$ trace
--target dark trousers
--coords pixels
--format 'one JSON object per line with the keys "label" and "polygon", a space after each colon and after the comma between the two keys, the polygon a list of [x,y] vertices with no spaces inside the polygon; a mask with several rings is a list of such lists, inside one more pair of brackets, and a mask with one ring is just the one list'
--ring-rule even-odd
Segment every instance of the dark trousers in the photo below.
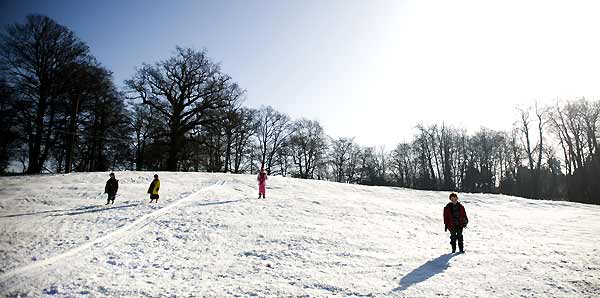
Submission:
{"label": "dark trousers", "polygon": [[458,239],[458,242],[459,250],[463,252],[463,238],[462,231],[463,233],[463,228],[453,227],[450,231],[451,235],[450,235],[452,250],[455,251],[456,249],[456,243]]}
{"label": "dark trousers", "polygon": [[151,203],[154,199],[157,203],[158,202],[159,196],[158,194],[151,194],[150,197],[150,201]]}
{"label": "dark trousers", "polygon": [[107,205],[112,202],[113,203],[114,203],[116,195],[116,193],[108,193],[107,204]]}

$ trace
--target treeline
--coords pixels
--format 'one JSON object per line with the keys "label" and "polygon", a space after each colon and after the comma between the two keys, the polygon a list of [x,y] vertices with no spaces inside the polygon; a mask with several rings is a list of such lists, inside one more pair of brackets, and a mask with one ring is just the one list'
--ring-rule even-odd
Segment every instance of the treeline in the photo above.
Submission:
{"label": "treeline", "polygon": [[291,118],[269,106],[253,109],[242,106],[246,92],[211,59],[204,50],[177,47],[171,57],[154,63],[140,65],[121,91],[115,86],[111,73],[90,54],[89,47],[70,30],[45,16],[30,15],[23,24],[8,25],[2,32],[0,43],[0,133],[0,171],[5,172],[17,168],[28,174],[118,170],[151,170],[256,173],[263,164],[269,174],[352,183],[409,187],[418,189],[502,193],[532,198],[561,199],[600,204],[598,135],[600,102],[583,99],[561,101],[552,106],[537,106],[516,111],[520,120],[511,132],[497,131],[484,128],[474,134],[442,123],[417,126],[412,142],[398,144],[393,150],[358,145],[353,138],[330,138],[318,121]]}

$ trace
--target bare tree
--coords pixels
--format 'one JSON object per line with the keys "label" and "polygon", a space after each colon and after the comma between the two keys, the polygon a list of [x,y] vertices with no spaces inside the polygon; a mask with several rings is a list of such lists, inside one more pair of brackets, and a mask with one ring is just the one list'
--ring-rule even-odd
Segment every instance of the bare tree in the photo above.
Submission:
{"label": "bare tree", "polygon": [[389,166],[390,154],[385,150],[385,146],[382,145],[374,150],[373,158],[373,162],[375,173],[374,179],[378,185],[387,185],[388,183],[387,178],[387,174]]}
{"label": "bare tree", "polygon": [[75,147],[80,138],[81,133],[78,133],[78,128],[81,124],[80,118],[81,114],[86,114],[94,108],[89,104],[99,97],[117,95],[116,89],[113,83],[111,73],[94,61],[85,61],[87,62],[71,63],[65,67],[60,73],[63,82],[62,107],[63,107],[61,112],[64,118],[64,126],[58,128],[64,132],[64,147],[60,148],[62,153],[64,150],[65,168],[65,173],[71,173],[74,162],[74,153]]}
{"label": "bare tree", "polygon": [[347,166],[345,171],[346,181],[348,183],[356,183],[361,182],[362,173],[361,166],[361,160],[363,159],[364,151],[360,145],[356,144],[350,148],[349,158]]}
{"label": "bare tree", "polygon": [[597,152],[598,137],[596,132],[599,124],[598,112],[600,101],[594,102],[588,102],[584,97],[578,100],[559,102],[557,101],[550,114],[550,121],[552,130],[557,137],[562,150],[567,175],[566,178],[566,185],[570,199],[585,202],[594,202],[600,192],[600,187],[591,181],[597,181],[597,177],[600,173],[600,159]]}
{"label": "bare tree", "polygon": [[106,72],[102,77],[102,87],[97,89],[93,96],[82,105],[82,114],[78,124],[80,127],[76,144],[77,162],[72,166],[79,171],[103,171],[120,168],[124,163],[131,163],[133,154],[131,143],[133,132],[129,125],[130,121],[123,94],[112,84],[110,73]]}
{"label": "bare tree", "polygon": [[63,91],[64,75],[60,75],[68,65],[89,59],[88,46],[74,35],[72,31],[45,16],[35,15],[28,15],[24,24],[16,24],[7,26],[1,36],[0,51],[0,64],[9,83],[18,94],[15,103],[15,110],[18,114],[19,129],[26,138],[27,148],[27,173],[40,173],[43,169],[57,136],[54,128],[57,121],[57,112],[56,102]]}
{"label": "bare tree", "polygon": [[346,180],[344,176],[346,172],[347,161],[351,158],[352,147],[354,144],[354,138],[339,138],[331,141],[330,152],[329,154],[333,168],[335,179],[334,177],[335,181],[340,182],[345,182]]}
{"label": "bare tree", "polygon": [[301,119],[294,122],[292,135],[290,137],[290,148],[292,158],[298,172],[298,177],[303,178],[308,178],[313,179],[315,170],[323,160],[326,148],[326,139],[324,131],[319,122],[305,119]]}
{"label": "bare tree", "polygon": [[3,138],[0,138],[0,174],[4,173],[10,162],[11,156],[14,155],[15,147],[18,147],[18,144],[14,144],[17,138],[17,132],[12,129],[15,125],[15,115],[16,111],[13,110],[11,103],[14,98],[13,97],[12,90],[4,80],[0,80],[0,134]]}
{"label": "bare tree", "polygon": [[455,182],[458,189],[462,190],[466,189],[464,187],[467,168],[469,161],[468,136],[465,129],[461,129],[457,131],[456,140],[454,143],[457,151],[454,168],[456,169],[453,175],[455,178]]}
{"label": "bare tree", "polygon": [[590,159],[598,154],[598,144],[599,142],[598,137],[600,137],[597,132],[600,124],[600,99],[594,102],[590,102],[582,98],[579,103],[582,106],[580,110],[581,112],[581,120],[585,129],[586,139],[588,150],[588,158]]}
{"label": "bare tree", "polygon": [[538,120],[538,146],[537,144],[538,150],[538,158],[536,168],[538,171],[541,169],[542,163],[542,159],[544,150],[543,135],[543,129],[547,122],[546,116],[548,112],[548,108],[544,106],[539,106],[538,101],[535,104],[535,110],[536,116]]}
{"label": "bare tree", "polygon": [[237,114],[237,124],[233,136],[233,157],[232,155],[233,165],[231,168],[233,173],[243,173],[246,169],[241,167],[243,166],[244,157],[248,155],[251,143],[251,137],[255,136],[257,129],[257,124],[256,119],[257,111],[252,109],[242,108]]}
{"label": "bare tree", "polygon": [[230,94],[226,98],[228,104],[225,110],[223,125],[223,130],[225,137],[225,153],[224,172],[231,172],[231,160],[235,140],[242,127],[242,123],[241,104],[243,92],[239,92],[238,88],[234,89],[229,89]]}
{"label": "bare tree", "polygon": [[398,185],[404,187],[415,187],[416,173],[416,166],[413,148],[409,143],[399,143],[396,147],[391,153],[390,169]]}
{"label": "bare tree", "polygon": [[534,170],[534,162],[532,149],[531,145],[529,128],[530,122],[529,108],[525,109],[519,108],[518,110],[520,114],[521,130],[524,135],[524,142],[530,170]]}
{"label": "bare tree", "polygon": [[259,109],[258,116],[258,126],[257,137],[261,156],[260,161],[261,166],[265,166],[267,173],[271,174],[273,167],[273,163],[275,155],[292,132],[291,127],[291,122],[289,116],[275,110],[270,106],[264,106]]}
{"label": "bare tree", "polygon": [[437,161],[434,155],[435,151],[433,144],[432,133],[426,127],[421,124],[416,126],[418,133],[413,143],[413,149],[417,152],[419,163],[418,188],[425,189],[436,189],[437,184],[436,175],[434,168],[434,162]]}
{"label": "bare tree", "polygon": [[574,158],[573,158],[575,154],[573,142],[569,132],[569,127],[567,124],[565,112],[560,105],[561,104],[557,101],[554,107],[554,109],[550,115],[551,124],[554,132],[558,138],[562,149],[564,158],[566,171],[568,176],[572,175],[573,172],[577,165]]}
{"label": "bare tree", "polygon": [[440,162],[442,166],[443,182],[443,190],[454,190],[455,186],[454,184],[454,180],[452,176],[452,162],[454,155],[453,156],[454,151],[452,149],[452,139],[453,135],[451,129],[442,124],[438,138],[437,144],[439,144],[438,149],[439,147]]}
{"label": "bare tree", "polygon": [[136,73],[132,79],[125,81],[134,97],[142,100],[144,104],[150,105],[156,114],[152,117],[163,117],[169,125],[169,144],[167,166],[167,170],[174,171],[178,170],[179,153],[183,145],[186,134],[196,127],[212,125],[218,122],[223,114],[219,111],[228,106],[228,97],[242,92],[236,84],[232,84],[229,76],[221,73],[218,65],[213,63],[204,51],[197,51],[193,49],[177,47],[174,56],[166,60],[158,62],[153,65],[144,64]]}
{"label": "bare tree", "polygon": [[158,137],[160,124],[151,118],[151,111],[149,105],[139,104],[131,104],[133,109],[129,124],[134,133],[133,146],[135,153],[135,170],[140,171],[146,169],[145,164],[146,150],[149,143],[153,142],[153,138]]}

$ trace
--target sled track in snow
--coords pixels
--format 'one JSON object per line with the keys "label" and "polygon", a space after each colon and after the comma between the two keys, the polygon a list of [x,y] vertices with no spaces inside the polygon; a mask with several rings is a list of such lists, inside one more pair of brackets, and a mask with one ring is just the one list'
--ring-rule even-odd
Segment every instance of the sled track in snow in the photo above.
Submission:
{"label": "sled track in snow", "polygon": [[126,237],[127,235],[140,230],[157,219],[171,209],[181,204],[192,200],[202,193],[216,187],[224,185],[225,181],[219,181],[214,184],[204,188],[188,196],[170,203],[170,204],[155,211],[151,212],[116,230],[92,241],[71,249],[59,254],[40,261],[34,262],[30,264],[15,268],[0,275],[0,282],[5,282],[12,277],[38,268],[47,266],[58,262],[67,257],[75,255],[87,249],[94,248],[104,248]]}

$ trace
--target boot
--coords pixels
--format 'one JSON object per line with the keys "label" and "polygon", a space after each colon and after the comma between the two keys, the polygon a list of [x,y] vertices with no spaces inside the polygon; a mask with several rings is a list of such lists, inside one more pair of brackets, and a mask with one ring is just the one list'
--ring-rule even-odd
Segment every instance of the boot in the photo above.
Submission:
{"label": "boot", "polygon": [[464,249],[463,244],[461,241],[459,244],[459,251],[460,253],[464,253]]}
{"label": "boot", "polygon": [[452,253],[455,253],[456,251],[456,243],[455,242],[451,242],[452,249]]}
{"label": "boot", "polygon": [[109,205],[110,201],[110,199],[108,199],[106,204],[104,205]]}

